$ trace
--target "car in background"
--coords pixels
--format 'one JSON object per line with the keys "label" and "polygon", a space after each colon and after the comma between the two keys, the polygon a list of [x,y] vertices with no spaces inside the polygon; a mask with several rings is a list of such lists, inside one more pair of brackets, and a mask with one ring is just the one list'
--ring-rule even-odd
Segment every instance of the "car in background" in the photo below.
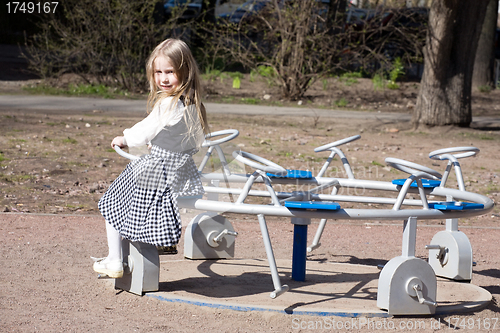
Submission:
{"label": "car in background", "polygon": [[375,15],[375,11],[367,9],[359,8],[352,6],[347,7],[346,20],[346,28],[352,27],[356,30],[361,30]]}
{"label": "car in background", "polygon": [[165,14],[167,18],[171,18],[171,17],[175,10],[175,8],[184,9],[179,18],[179,19],[183,20],[187,20],[197,18],[201,14],[202,8],[202,0],[165,0],[164,6]]}
{"label": "car in background", "polygon": [[351,6],[347,8],[346,27],[351,27],[355,30],[372,29],[391,25],[395,27],[414,28],[418,28],[427,25],[429,12],[429,9],[424,7],[398,8],[394,8],[364,9]]}
{"label": "car in background", "polygon": [[222,22],[226,22],[238,24],[243,20],[250,20],[254,18],[257,14],[265,9],[271,2],[270,0],[252,0],[246,2],[241,5],[234,11],[230,13],[224,13],[218,16],[218,20]]}

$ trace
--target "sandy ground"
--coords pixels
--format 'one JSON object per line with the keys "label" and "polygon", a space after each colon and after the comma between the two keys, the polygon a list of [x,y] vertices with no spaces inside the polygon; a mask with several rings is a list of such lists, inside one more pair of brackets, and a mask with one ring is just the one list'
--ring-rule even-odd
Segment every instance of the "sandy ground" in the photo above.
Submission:
{"label": "sandy ground", "polygon": [[[2,319],[0,329],[7,332],[77,332],[86,331],[161,332],[190,332],[202,328],[207,331],[236,332],[279,332],[310,331],[319,318],[315,317],[215,309],[161,301],[114,290],[110,284],[95,278],[89,257],[105,255],[106,247],[103,220],[96,212],[95,202],[126,162],[105,148],[112,135],[136,120],[116,115],[85,115],[68,117],[63,115],[29,112],[12,114],[5,111],[2,121],[3,161],[2,179],[3,205],[8,212],[1,215],[2,270],[0,274]],[[396,156],[442,169],[444,164],[434,165],[426,156],[430,150],[448,146],[475,145],[483,151],[479,156],[462,162],[467,184],[471,190],[496,198],[499,191],[495,155],[498,151],[498,134],[494,131],[450,129],[444,134],[433,132],[412,132],[404,129],[405,124],[370,124],[353,122],[343,128],[319,126],[311,131],[311,118],[281,120],[265,125],[264,117],[220,117],[213,115],[212,122],[213,129],[240,128],[241,134],[227,151],[236,146],[266,157],[286,166],[318,170],[326,157],[319,158],[310,152],[315,146],[361,132],[362,139],[351,143],[345,150],[358,177],[386,179],[394,172],[383,165],[383,156]],[[391,226],[381,221],[374,221],[374,227],[359,223],[340,223],[329,225],[323,238],[323,246],[307,259],[375,265],[383,263],[401,252],[400,237],[387,237],[389,230],[401,230],[399,224]],[[496,300],[500,296],[497,241],[499,237],[497,208],[485,216],[464,219],[461,223],[473,246],[475,262],[473,282],[493,293],[494,300],[488,308],[480,312],[461,316],[459,321],[450,317],[424,319],[427,331],[432,331],[431,325],[440,319],[443,330],[456,325],[461,329],[476,328],[487,321],[496,322],[498,311]],[[236,244],[238,258],[266,258],[258,225],[253,216],[229,216],[240,234]],[[270,218],[269,228],[277,259],[290,259],[292,226],[286,221]],[[419,234],[417,256],[426,257],[423,247],[437,229],[426,226]],[[92,144],[92,151],[77,149],[67,138],[76,138],[78,147],[86,146],[85,139]],[[396,318],[396,326],[410,318]],[[432,221],[424,224],[442,225],[444,221]],[[182,242],[179,255],[172,256],[182,260]],[[317,224],[312,225],[310,235],[314,232]],[[88,118],[92,126],[84,127]],[[362,331],[374,331],[365,327]]]}
{"label": "sandy ground", "polygon": [[[1,332],[190,332],[201,329],[210,332],[307,332],[319,327],[328,328],[329,320],[352,321],[348,318],[307,316],[260,312],[244,312],[161,301],[147,296],[140,296],[115,290],[109,281],[97,279],[91,268],[90,256],[105,253],[103,218],[95,216],[44,215],[6,213],[1,215],[2,272],[0,276],[2,287],[0,302],[2,317],[0,324]],[[432,332],[439,321],[441,330],[456,329],[477,331],[498,331],[498,323],[494,330],[493,325],[499,317],[496,301],[500,295],[499,260],[495,245],[500,235],[500,229],[478,227],[463,229],[471,240],[476,262],[472,283],[481,286],[493,294],[495,298],[488,308],[477,313],[448,316],[371,319],[375,322],[392,322],[396,330],[409,331]],[[382,263],[400,253],[400,225],[382,225],[376,226],[331,223],[327,226],[323,239],[323,246],[307,258],[311,261],[340,262],[371,265]],[[240,233],[236,248],[236,258],[265,258],[258,225],[253,219],[238,221],[234,218],[234,226]],[[277,258],[290,259],[292,226],[277,219],[270,219],[269,228]],[[426,257],[423,246],[438,229],[434,227],[420,227],[418,231],[417,256]],[[162,276],[161,285],[168,290],[168,279],[179,274],[167,266],[167,274]],[[399,328],[418,321],[425,329],[405,330]],[[180,253],[173,256],[161,256],[163,260],[182,259],[182,241],[179,245]],[[269,289],[272,281],[269,276],[262,279],[262,289]],[[375,330],[364,325],[363,329],[350,329],[346,331],[371,332]],[[489,321],[491,325],[489,330],[483,328]],[[313,224],[310,231],[315,231],[317,225]],[[317,326],[319,320],[324,326]],[[359,323],[360,317],[353,320]],[[189,285],[189,279],[184,283]],[[237,303],[238,296],[233,301]]]}
{"label": "sandy ground", "polygon": [[[0,127],[0,206],[4,212],[0,216],[0,248],[2,252],[0,279],[0,332],[191,332],[202,329],[208,332],[292,332],[321,331],[317,325],[318,317],[255,312],[242,312],[166,302],[114,290],[108,282],[97,279],[92,270],[90,256],[104,256],[106,251],[104,222],[97,210],[97,200],[127,163],[109,148],[110,140],[141,117],[115,113],[94,112],[68,115],[60,112],[2,109]],[[333,118],[240,116],[217,115],[209,115],[212,131],[236,127],[240,132],[240,136],[222,147],[228,156],[236,148],[262,156],[288,168],[312,170],[315,175],[328,157],[328,153],[314,153],[314,148],[352,135],[361,134],[362,138],[343,147],[357,178],[379,180],[407,177],[402,173],[386,166],[384,159],[390,156],[409,160],[444,172],[445,163],[429,160],[428,153],[436,149],[460,146],[476,146],[482,151],[477,157],[461,160],[467,189],[487,196],[496,201],[500,192],[498,158],[500,136],[497,128],[448,128],[411,130],[409,124],[390,121],[337,120]],[[476,263],[472,282],[488,290],[495,297],[488,309],[466,315],[424,318],[425,328],[417,331],[428,332],[437,330],[434,323],[440,321],[440,330],[456,329],[476,331],[497,331],[500,327],[497,301],[500,296],[500,278],[498,249],[500,210],[496,207],[489,213],[481,216],[461,219],[460,226],[471,241]],[[326,228],[322,247],[308,256],[308,260],[374,265],[383,264],[401,252],[401,221],[335,221]],[[256,217],[231,215],[230,219],[241,236],[236,240],[236,258],[266,258]],[[277,259],[291,259],[292,227],[288,220],[269,218],[269,228]],[[424,221],[418,225],[417,256],[426,258],[424,247],[445,221]],[[344,177],[338,157],[326,175],[331,177]],[[391,318],[397,329],[414,318]],[[364,327],[347,331],[371,332],[378,329]],[[183,211],[185,224],[196,213]],[[182,240],[177,255],[168,257],[182,260]],[[310,229],[310,238],[318,225],[315,220]],[[449,187],[457,181],[452,174]],[[217,168],[217,160],[210,163]],[[161,282],[168,284],[168,276]]]}

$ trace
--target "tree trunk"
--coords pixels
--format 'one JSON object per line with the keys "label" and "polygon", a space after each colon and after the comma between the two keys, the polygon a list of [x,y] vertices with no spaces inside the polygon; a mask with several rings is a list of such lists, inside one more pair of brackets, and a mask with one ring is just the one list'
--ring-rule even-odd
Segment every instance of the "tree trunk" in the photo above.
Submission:
{"label": "tree trunk", "polygon": [[441,0],[439,1],[432,1],[429,18],[429,24],[424,51],[424,71],[416,106],[412,121],[416,128],[420,125],[435,126],[454,125],[468,127],[472,121],[471,100],[471,88],[474,59],[483,22],[489,0]]}
{"label": "tree trunk", "polygon": [[498,13],[498,0],[489,0],[481,33],[475,59],[472,83],[473,88],[488,86],[493,88],[495,87],[494,78],[495,74],[494,70],[495,56],[495,37]]}

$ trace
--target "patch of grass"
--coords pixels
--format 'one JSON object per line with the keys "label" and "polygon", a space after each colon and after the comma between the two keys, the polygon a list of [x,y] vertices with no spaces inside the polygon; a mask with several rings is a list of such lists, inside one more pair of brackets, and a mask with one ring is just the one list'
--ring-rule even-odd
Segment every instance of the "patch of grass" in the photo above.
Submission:
{"label": "patch of grass", "polygon": [[316,162],[316,163],[325,161],[325,158],[321,157],[316,156],[318,155],[299,154],[295,156],[297,157],[296,158],[304,162]]}
{"label": "patch of grass", "polygon": [[1,179],[8,182],[18,182],[30,180],[36,178],[32,175],[25,174],[17,175],[10,175],[0,174],[0,179]]}
{"label": "patch of grass", "polygon": [[257,70],[256,70],[259,75],[263,77],[270,78],[275,76],[275,72],[274,67],[261,65],[257,67]]}
{"label": "patch of grass", "polygon": [[417,131],[406,131],[408,132],[403,132],[404,135],[413,136],[420,135],[425,136],[429,136],[429,133],[421,131],[415,132]]}
{"label": "patch of grass", "polygon": [[212,81],[212,82],[220,76],[222,72],[220,70],[214,69],[209,70],[208,67],[202,75],[202,77],[203,79],[208,81]]}
{"label": "patch of grass", "polygon": [[89,167],[90,165],[86,163],[78,162],[70,162],[67,164],[77,167]]}
{"label": "patch of grass", "polygon": [[234,79],[235,78],[243,79],[244,77],[243,73],[237,71],[235,72],[227,72],[227,75],[232,78]]}
{"label": "patch of grass", "polygon": [[223,83],[225,79],[230,78],[229,74],[225,72],[221,72],[219,76],[218,76],[220,80],[221,84]]}
{"label": "patch of grass", "polygon": [[255,83],[255,77],[257,76],[257,72],[253,70],[250,73],[249,77],[249,81],[253,83],[254,81]]}
{"label": "patch of grass", "polygon": [[480,133],[462,133],[460,134],[464,137],[472,137],[481,140],[488,141],[492,141],[497,139],[496,137]]}
{"label": "patch of grass", "polygon": [[71,210],[75,210],[82,209],[86,206],[79,204],[81,205],[78,205],[66,204],[66,208],[70,209]]}
{"label": "patch of grass", "polygon": [[348,102],[343,96],[340,100],[336,101],[334,101],[334,104],[338,107],[346,107],[348,104]]}
{"label": "patch of grass", "polygon": [[63,90],[61,89],[50,86],[48,85],[42,84],[40,85],[24,86],[23,89],[27,92],[34,94],[35,94],[58,95],[63,94]]}
{"label": "patch of grass", "polygon": [[312,162],[324,162],[326,159],[322,157],[311,156],[307,156],[307,159]]}
{"label": "patch of grass", "polygon": [[349,78],[342,81],[343,82],[345,86],[352,86],[354,84],[358,83],[358,80],[353,78]]}
{"label": "patch of grass", "polygon": [[492,87],[488,85],[481,85],[483,86],[478,86],[478,91],[484,93],[490,93],[492,91]]}
{"label": "patch of grass", "polygon": [[382,74],[378,73],[373,76],[372,81],[373,87],[375,91],[380,90],[384,90],[386,85],[385,80]]}
{"label": "patch of grass", "polygon": [[362,78],[363,76],[361,72],[347,72],[343,74],[342,73],[341,78]]}
{"label": "patch of grass", "polygon": [[259,100],[255,98],[241,98],[241,101],[245,104],[250,104],[254,105],[259,104]]}
{"label": "patch of grass", "polygon": [[252,83],[255,79],[256,74],[262,77],[266,80],[268,87],[272,87],[274,84],[274,79],[276,75],[275,71],[273,67],[261,65],[254,69],[250,72],[250,80]]}
{"label": "patch of grass", "polygon": [[9,160],[5,158],[3,154],[3,153],[0,152],[0,162],[2,162],[7,160]]}
{"label": "patch of grass", "polygon": [[323,90],[327,90],[329,85],[328,81],[327,79],[323,79],[322,82],[322,88]]}
{"label": "patch of grass", "polygon": [[371,165],[376,166],[384,167],[384,165],[376,161],[372,161],[371,164]]}
{"label": "patch of grass", "polygon": [[[389,77],[390,83],[397,86],[399,89],[399,85],[396,84],[396,81],[405,74],[405,66],[404,68],[403,63],[399,57],[395,59],[390,72],[389,73]],[[388,87],[390,88],[388,89],[394,89],[392,88]]]}
{"label": "patch of grass", "polygon": [[62,140],[63,143],[76,144],[77,142],[78,141],[72,138],[68,137],[68,138]]}
{"label": "patch of grass", "polygon": [[45,84],[26,86],[22,89],[33,94],[59,95],[80,96],[86,96],[90,95],[93,96],[97,96],[105,98],[114,98],[118,96],[129,96],[129,93],[118,88],[114,88],[106,86],[102,84],[97,85],[89,84],[69,84],[67,88],[59,88],[51,86]]}
{"label": "patch of grass", "polygon": [[390,90],[395,90],[399,89],[400,86],[398,86],[400,85],[394,82],[390,81],[387,84],[387,88],[392,89]]}
{"label": "patch of grass", "polygon": [[360,72],[346,72],[348,73],[344,73],[340,76],[339,80],[345,84],[343,85],[350,86],[354,84],[357,84],[359,81],[356,79],[361,78],[362,78],[362,73]]}
{"label": "patch of grass", "polygon": [[499,193],[500,191],[500,189],[494,184],[490,183],[486,186],[485,191],[485,193],[488,194],[495,193]]}
{"label": "patch of grass", "polygon": [[213,171],[218,170],[222,168],[222,163],[219,157],[218,156],[214,156],[212,155],[205,166],[205,172],[209,171],[207,170]]}
{"label": "patch of grass", "polygon": [[234,96],[226,96],[228,97],[224,97],[223,96],[222,101],[226,103],[230,103],[234,102],[234,98],[235,100]]}
{"label": "patch of grass", "polygon": [[281,151],[276,154],[278,156],[290,157],[293,156],[293,152],[285,151]]}

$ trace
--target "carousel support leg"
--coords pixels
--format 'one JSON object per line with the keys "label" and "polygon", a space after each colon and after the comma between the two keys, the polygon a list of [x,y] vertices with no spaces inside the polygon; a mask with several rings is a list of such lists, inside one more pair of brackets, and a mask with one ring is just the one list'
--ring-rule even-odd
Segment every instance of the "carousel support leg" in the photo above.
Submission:
{"label": "carousel support leg", "polygon": [[269,295],[273,299],[288,291],[289,287],[286,285],[281,285],[281,284],[274,255],[270,239],[266,221],[263,214],[259,214],[257,215],[263,239],[268,260],[272,278],[273,283],[275,290]]}
{"label": "carousel support leg", "polygon": [[324,230],[327,220],[328,219],[321,219],[317,230],[312,243],[307,249],[308,252],[311,252],[320,246],[321,246],[320,239]]}

